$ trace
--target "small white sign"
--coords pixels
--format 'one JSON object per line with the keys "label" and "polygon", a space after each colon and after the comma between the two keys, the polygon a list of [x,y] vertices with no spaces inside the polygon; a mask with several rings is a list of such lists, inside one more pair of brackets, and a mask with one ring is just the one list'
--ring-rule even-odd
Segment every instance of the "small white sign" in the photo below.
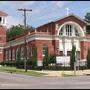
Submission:
{"label": "small white sign", "polygon": [[56,59],[56,63],[59,64],[66,65],[70,65],[70,57],[68,56],[57,56]]}
{"label": "small white sign", "polygon": [[39,61],[37,61],[37,66],[43,66],[43,64],[41,60]]}

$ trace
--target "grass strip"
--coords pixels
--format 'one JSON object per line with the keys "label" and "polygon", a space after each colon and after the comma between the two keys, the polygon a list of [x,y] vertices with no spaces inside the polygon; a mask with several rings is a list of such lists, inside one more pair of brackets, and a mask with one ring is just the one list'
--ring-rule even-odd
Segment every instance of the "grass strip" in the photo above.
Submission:
{"label": "grass strip", "polygon": [[13,73],[18,74],[22,74],[32,76],[40,76],[47,75],[44,73],[37,72],[34,70],[27,70],[27,71],[26,73],[24,69],[18,69],[15,67],[2,67],[4,66],[0,67],[0,71],[2,72]]}

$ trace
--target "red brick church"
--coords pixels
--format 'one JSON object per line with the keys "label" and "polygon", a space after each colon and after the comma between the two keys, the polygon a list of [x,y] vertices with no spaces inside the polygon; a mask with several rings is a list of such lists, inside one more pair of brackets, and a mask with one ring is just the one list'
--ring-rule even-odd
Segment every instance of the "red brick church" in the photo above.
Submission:
{"label": "red brick church", "polygon": [[[18,36],[13,40],[8,42],[6,42],[6,28],[4,24],[6,23],[5,20],[5,16],[6,18],[7,14],[0,12],[0,45],[0,61],[7,60],[16,60],[16,57],[18,49],[21,48],[21,53],[23,57],[24,49],[24,35],[26,35],[27,49],[27,57],[28,59],[31,55],[32,57],[32,47],[35,46],[37,47],[37,64],[38,66],[42,65],[42,61],[45,54],[44,51],[44,47],[46,47],[47,46],[49,50],[49,54],[54,54],[58,57],[56,58],[63,58],[61,57],[66,56],[67,59],[65,60],[69,60],[71,51],[72,49],[72,45],[73,43],[76,47],[76,55],[78,60],[86,60],[87,52],[87,51],[90,46],[90,37],[88,33],[87,34],[88,29],[89,28],[87,28],[90,24],[81,19],[77,16],[73,14],[69,14],[68,16],[65,16],[59,19],[48,23],[38,27],[26,34]],[[59,59],[62,60],[63,62],[63,59]]]}

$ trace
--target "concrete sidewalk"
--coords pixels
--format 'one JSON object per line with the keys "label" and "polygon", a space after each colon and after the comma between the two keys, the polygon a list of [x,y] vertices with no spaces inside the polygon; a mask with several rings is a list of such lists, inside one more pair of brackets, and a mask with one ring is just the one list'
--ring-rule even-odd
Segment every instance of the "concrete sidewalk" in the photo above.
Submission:
{"label": "concrete sidewalk", "polygon": [[[47,70],[44,70],[40,71],[35,71],[38,72],[44,73],[48,74],[44,76],[58,76],[71,75],[75,75],[75,72],[73,71],[53,71]],[[76,75],[90,75],[90,70],[77,70],[76,73]]]}

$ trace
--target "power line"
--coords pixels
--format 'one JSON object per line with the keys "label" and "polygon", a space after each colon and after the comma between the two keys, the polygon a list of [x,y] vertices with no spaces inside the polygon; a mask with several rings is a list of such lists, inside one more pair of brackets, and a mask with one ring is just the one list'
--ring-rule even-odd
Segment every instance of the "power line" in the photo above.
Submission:
{"label": "power line", "polygon": [[24,21],[25,31],[26,29],[26,18],[27,20],[26,16],[26,12],[29,11],[33,11],[30,9],[18,9],[19,11],[23,11],[24,13]]}

